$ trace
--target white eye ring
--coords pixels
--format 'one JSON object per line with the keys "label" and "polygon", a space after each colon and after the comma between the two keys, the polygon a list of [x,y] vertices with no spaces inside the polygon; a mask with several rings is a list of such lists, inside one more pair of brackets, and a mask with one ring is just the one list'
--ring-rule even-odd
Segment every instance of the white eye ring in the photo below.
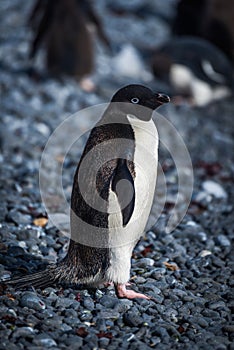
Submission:
{"label": "white eye ring", "polygon": [[139,103],[139,99],[136,97],[135,97],[131,99],[131,102],[135,104]]}

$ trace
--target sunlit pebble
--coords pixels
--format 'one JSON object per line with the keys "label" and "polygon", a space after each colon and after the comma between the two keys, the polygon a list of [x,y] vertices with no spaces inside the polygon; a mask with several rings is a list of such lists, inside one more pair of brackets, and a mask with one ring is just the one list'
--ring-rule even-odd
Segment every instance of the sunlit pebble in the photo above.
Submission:
{"label": "sunlit pebble", "polygon": [[22,188],[19,184],[15,183],[15,187],[18,193],[19,191],[19,193],[22,192]]}
{"label": "sunlit pebble", "polygon": [[1,281],[3,281],[8,280],[11,276],[12,275],[8,272],[4,273],[5,272],[1,272]]}
{"label": "sunlit pebble", "polygon": [[149,237],[153,239],[156,239],[156,236],[154,232],[150,231],[148,232],[147,233],[147,237]]}
{"label": "sunlit pebble", "polygon": [[198,236],[202,242],[203,242],[207,241],[207,237],[206,233],[201,231],[201,232],[198,233]]}
{"label": "sunlit pebble", "polygon": [[213,181],[209,180],[203,182],[202,186],[205,191],[210,194],[217,198],[227,198],[227,194],[223,188],[217,183]]}
{"label": "sunlit pebble", "polygon": [[205,257],[212,254],[212,252],[208,250],[204,250],[200,252],[199,255],[201,257]]}
{"label": "sunlit pebble", "polygon": [[101,298],[104,294],[105,293],[100,290],[98,288],[95,293],[95,295],[97,298]]}
{"label": "sunlit pebble", "polygon": [[129,338],[126,340],[129,342],[136,337],[135,336],[134,334],[131,334]]}
{"label": "sunlit pebble", "polygon": [[[55,339],[53,339],[48,336],[44,334],[41,334],[37,337],[39,338],[34,338],[34,343],[40,347],[47,348],[53,347],[57,345],[57,343],[53,340]],[[46,338],[43,338],[44,337]]]}
{"label": "sunlit pebble", "polygon": [[12,335],[14,340],[14,338],[17,338],[22,337],[26,337],[31,336],[35,332],[33,328],[31,327],[20,327],[15,329]]}
{"label": "sunlit pebble", "polygon": [[202,191],[198,193],[197,194],[194,199],[195,199],[195,202],[199,203],[203,203],[207,204],[211,202],[212,200],[212,195],[204,191]]}
{"label": "sunlit pebble", "polygon": [[187,224],[187,226],[196,226],[197,225],[196,222],[192,221],[188,221]]}
{"label": "sunlit pebble", "polygon": [[24,248],[26,248],[27,247],[25,242],[23,241],[21,241],[18,243],[19,247]]}
{"label": "sunlit pebble", "polygon": [[17,317],[17,315],[14,309],[8,309],[8,311],[12,316]]}
{"label": "sunlit pebble", "polygon": [[36,245],[32,245],[30,248],[30,252],[33,254],[34,253],[38,253],[39,251],[39,247]]}
{"label": "sunlit pebble", "polygon": [[36,128],[40,133],[46,137],[48,137],[50,134],[50,130],[48,126],[46,124],[42,123],[38,123],[37,125],[36,123]]}

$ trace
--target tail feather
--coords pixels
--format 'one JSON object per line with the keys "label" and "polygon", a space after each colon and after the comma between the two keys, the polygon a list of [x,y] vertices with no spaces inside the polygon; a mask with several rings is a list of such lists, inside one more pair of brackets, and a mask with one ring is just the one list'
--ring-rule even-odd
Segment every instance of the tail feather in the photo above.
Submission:
{"label": "tail feather", "polygon": [[36,288],[40,288],[43,289],[47,287],[51,286],[56,283],[57,278],[56,277],[55,268],[56,270],[56,264],[55,266],[51,266],[46,268],[45,270],[28,275],[22,277],[14,278],[8,281],[5,281],[5,284],[8,285],[15,287],[17,289],[26,288],[24,287],[32,286]]}

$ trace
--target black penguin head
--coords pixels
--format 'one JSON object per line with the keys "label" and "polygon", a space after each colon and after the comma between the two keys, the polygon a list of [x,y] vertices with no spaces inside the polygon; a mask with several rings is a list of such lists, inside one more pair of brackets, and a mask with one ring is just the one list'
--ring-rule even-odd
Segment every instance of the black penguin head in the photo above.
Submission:
{"label": "black penguin head", "polygon": [[132,84],[133,85],[128,85],[118,90],[112,98],[111,103],[119,102],[117,108],[127,114],[131,114],[142,120],[147,121],[151,119],[152,113],[153,111],[165,103],[169,103],[170,99],[167,95],[159,93],[155,93],[150,89],[142,85]]}

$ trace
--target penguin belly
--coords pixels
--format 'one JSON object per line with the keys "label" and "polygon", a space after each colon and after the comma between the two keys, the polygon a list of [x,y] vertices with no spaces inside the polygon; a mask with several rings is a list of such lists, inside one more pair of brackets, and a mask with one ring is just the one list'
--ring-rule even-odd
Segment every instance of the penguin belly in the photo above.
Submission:
{"label": "penguin belly", "polygon": [[128,118],[134,132],[134,140],[135,144],[134,157],[133,161],[135,170],[134,186],[135,190],[135,200],[134,209],[131,218],[125,227],[123,224],[121,211],[116,194],[110,188],[109,193],[109,208],[111,212],[108,218],[109,233],[110,265],[106,273],[106,280],[115,283],[127,283],[130,277],[131,258],[132,252],[136,244],[143,233],[149,216],[153,201],[155,189],[157,173],[158,155],[158,134],[153,120],[145,122],[130,116]]}

